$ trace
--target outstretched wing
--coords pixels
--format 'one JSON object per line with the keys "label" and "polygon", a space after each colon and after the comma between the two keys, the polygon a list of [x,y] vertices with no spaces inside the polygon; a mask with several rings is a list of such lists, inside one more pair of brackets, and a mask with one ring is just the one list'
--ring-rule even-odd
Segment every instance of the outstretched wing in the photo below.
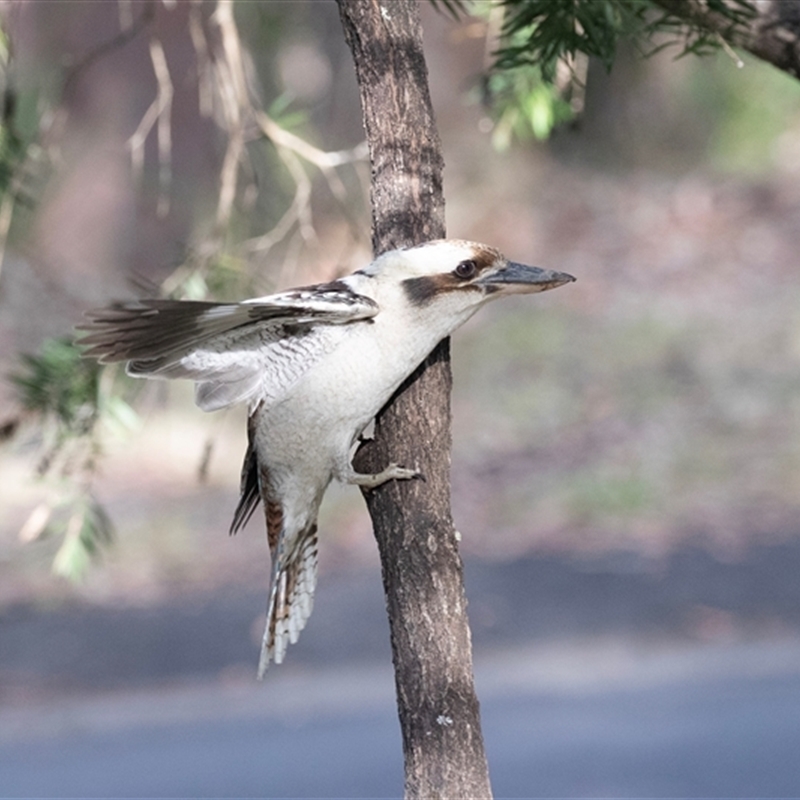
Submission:
{"label": "outstretched wing", "polygon": [[88,334],[78,341],[88,348],[84,354],[105,363],[127,361],[127,373],[141,377],[186,378],[196,381],[196,402],[204,410],[211,411],[237,403],[259,400],[268,405],[281,398],[292,384],[340,341],[343,325],[375,316],[380,311],[375,301],[352,291],[345,282],[338,281],[232,304],[154,299],[117,304],[87,313],[89,321],[78,328]]}

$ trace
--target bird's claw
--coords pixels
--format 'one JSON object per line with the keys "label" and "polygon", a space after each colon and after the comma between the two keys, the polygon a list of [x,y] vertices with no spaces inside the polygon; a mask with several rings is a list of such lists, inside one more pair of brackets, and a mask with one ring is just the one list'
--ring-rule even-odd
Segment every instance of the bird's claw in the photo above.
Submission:
{"label": "bird's claw", "polygon": [[359,486],[366,489],[373,489],[391,480],[403,480],[420,479],[425,481],[425,477],[419,471],[402,467],[395,463],[391,463],[385,469],[378,473],[374,474],[365,474],[353,472],[348,478],[348,482]]}

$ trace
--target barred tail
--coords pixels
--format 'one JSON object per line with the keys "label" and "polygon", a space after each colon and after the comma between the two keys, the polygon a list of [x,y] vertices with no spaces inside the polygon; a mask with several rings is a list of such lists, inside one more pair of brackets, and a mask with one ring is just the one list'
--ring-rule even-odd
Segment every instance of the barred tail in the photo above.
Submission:
{"label": "barred tail", "polygon": [[317,575],[317,525],[313,523],[298,536],[296,545],[285,559],[275,558],[273,564],[273,573],[267,612],[267,618],[258,668],[258,679],[263,678],[271,660],[280,665],[284,657],[288,644],[294,644],[312,611]]}

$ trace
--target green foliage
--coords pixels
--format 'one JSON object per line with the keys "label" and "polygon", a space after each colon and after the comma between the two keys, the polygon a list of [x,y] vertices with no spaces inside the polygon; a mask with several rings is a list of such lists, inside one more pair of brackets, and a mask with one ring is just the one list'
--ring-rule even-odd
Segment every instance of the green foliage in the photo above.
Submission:
{"label": "green foliage", "polygon": [[11,127],[9,123],[13,116],[14,96],[7,86],[7,69],[10,52],[8,37],[0,27],[0,74],[3,78],[2,82],[6,87],[3,94],[2,122],[0,124],[0,194],[5,194],[9,185],[17,163],[21,146],[21,141]]}
{"label": "green foliage", "polygon": [[29,416],[34,417],[41,432],[40,457],[36,472],[48,488],[48,499],[34,510],[20,533],[24,542],[50,535],[61,535],[63,539],[53,563],[54,572],[71,580],[79,580],[84,576],[92,558],[112,540],[112,528],[109,517],[93,495],[91,485],[100,448],[100,428],[112,429],[131,428],[137,417],[130,407],[103,379],[103,369],[95,361],[83,359],[79,348],[70,338],[46,340],[39,353],[22,355],[19,371],[10,378],[16,387],[20,403]]}
{"label": "green foliage", "polygon": [[[191,298],[204,300],[210,297],[217,299],[236,299],[249,293],[252,287],[252,279],[247,270],[244,260],[224,250],[210,265],[204,280],[193,295],[187,290],[183,296],[187,299]],[[199,279],[199,274],[195,273]]]}
{"label": "green foliage", "polygon": [[290,94],[285,92],[278,96],[272,101],[267,109],[267,115],[277,124],[285,130],[294,131],[309,124],[309,112],[305,109],[291,108],[295,98]]}
{"label": "green foliage", "polygon": [[[613,65],[619,41],[632,40],[644,54],[652,54],[665,47],[676,44],[682,48],[680,54],[707,54],[724,46],[721,37],[666,12],[652,0],[498,0],[494,3],[470,6],[473,12],[490,20],[499,11],[502,15],[493,64],[484,82],[484,99],[491,108],[496,124],[492,143],[499,149],[507,149],[512,139],[547,138],[555,126],[572,118],[581,110],[587,58],[597,58],[609,71]],[[706,9],[728,20],[732,29],[747,22],[756,12],[750,0],[706,0]],[[465,3],[455,2],[446,7],[453,14],[465,11]]]}
{"label": "green foliage", "polygon": [[484,94],[489,100],[495,121],[495,125],[492,131],[492,143],[495,149],[501,152],[509,148],[513,140],[524,141],[532,136],[538,140],[547,139],[555,126],[572,119],[573,109],[561,91],[554,85],[543,80],[541,71],[535,65],[525,68],[493,71],[486,76],[484,84]]}
{"label": "green foliage", "polygon": [[110,544],[113,538],[113,529],[110,518],[101,505],[89,493],[76,498],[73,503],[61,546],[55,555],[52,568],[55,573],[76,583],[84,578],[90,566],[92,558],[98,556],[100,546]]}
{"label": "green foliage", "polygon": [[640,26],[643,12],[651,7],[648,0],[568,0],[504,0],[503,4],[505,10],[501,36],[501,45],[496,55],[495,69],[504,70],[533,65],[541,71],[542,79],[550,84],[554,82],[559,61],[568,57],[574,58],[579,52],[599,58],[607,68],[611,69],[619,37],[630,34]]}
{"label": "green foliage", "polygon": [[80,351],[69,338],[46,340],[39,354],[24,354],[20,357],[23,368],[21,372],[11,376],[12,383],[16,385],[22,406],[28,411],[49,419],[55,423],[61,436],[82,435],[90,431],[97,420],[100,367],[96,362],[82,359]]}
{"label": "green foliage", "polygon": [[692,80],[682,90],[689,95],[678,98],[688,109],[688,114],[709,115],[714,126],[704,140],[707,146],[705,157],[716,170],[743,173],[758,173],[774,168],[785,169],[787,159],[796,159],[796,130],[800,114],[800,82],[781,70],[760,68],[754,57],[744,54],[745,69],[732,71],[725,59],[714,59],[707,69],[693,71]]}
{"label": "green foliage", "polygon": [[[650,43],[657,34],[666,34],[670,43],[678,40],[683,43],[684,51],[700,54],[722,46],[719,37],[700,28],[688,28],[685,21],[666,12],[650,0],[500,0],[505,11],[503,22],[500,47],[496,55],[495,69],[509,69],[534,64],[541,70],[543,81],[554,83],[559,60],[575,58],[579,54],[597,58],[610,70],[613,64],[618,42],[624,38]],[[756,13],[749,0],[706,0],[706,9],[728,20],[732,26],[743,24]]]}
{"label": "green foliage", "polygon": [[22,140],[8,124],[4,123],[0,127],[0,195],[4,195],[9,189],[18,166],[24,158],[26,149]]}
{"label": "green foliage", "polygon": [[42,150],[35,143],[39,128],[39,111],[35,92],[19,92],[10,81],[9,70],[10,46],[6,35],[0,26],[0,263],[12,221],[18,209],[32,206],[35,194],[33,187],[43,171],[41,161]]}

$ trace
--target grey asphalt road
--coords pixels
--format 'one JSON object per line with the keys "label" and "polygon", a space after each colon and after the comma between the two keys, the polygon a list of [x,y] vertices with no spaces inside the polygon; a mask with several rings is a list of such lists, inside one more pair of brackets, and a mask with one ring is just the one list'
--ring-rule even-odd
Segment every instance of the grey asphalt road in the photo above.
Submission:
{"label": "grey asphalt road", "polygon": [[[687,548],[655,566],[624,552],[593,558],[545,556],[505,564],[469,563],[466,570],[485,736],[496,797],[799,797],[800,781],[800,539],[752,548],[737,561],[718,561],[700,548]],[[263,587],[233,587],[209,596],[174,598],[162,608],[8,608],[0,611],[0,797],[396,797],[402,793],[401,749],[379,575],[370,571],[323,575],[312,621],[287,660],[260,685],[254,679],[257,647],[252,638],[263,603]]]}
{"label": "grey asphalt road", "polygon": [[[739,644],[645,648],[610,639],[497,652],[476,662],[486,741],[496,797],[796,797],[800,789],[800,638]],[[63,700],[42,708],[5,712],[0,739],[0,784],[4,797],[399,797],[402,791],[401,742],[395,716],[391,672],[383,667],[309,670],[279,678],[264,687],[244,681],[105,694],[90,700]]]}

